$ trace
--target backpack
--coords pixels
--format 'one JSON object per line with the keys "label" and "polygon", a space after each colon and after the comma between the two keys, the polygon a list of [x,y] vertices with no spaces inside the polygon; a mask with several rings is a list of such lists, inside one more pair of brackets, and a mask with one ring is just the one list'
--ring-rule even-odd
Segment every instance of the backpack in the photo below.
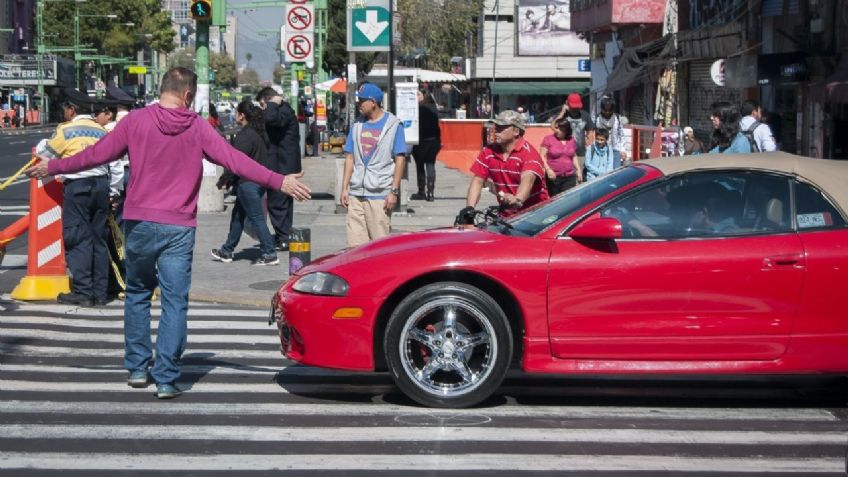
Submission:
{"label": "backpack", "polygon": [[748,129],[740,131],[748,139],[752,153],[760,152],[760,149],[758,145],[754,136],[754,132],[762,123],[757,120],[755,120]]}

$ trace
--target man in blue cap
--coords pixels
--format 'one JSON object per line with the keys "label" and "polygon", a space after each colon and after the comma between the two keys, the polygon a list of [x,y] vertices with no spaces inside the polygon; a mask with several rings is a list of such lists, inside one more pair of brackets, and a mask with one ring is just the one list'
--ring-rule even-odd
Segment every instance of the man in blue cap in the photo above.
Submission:
{"label": "man in blue cap", "polygon": [[378,86],[366,82],[358,90],[357,104],[361,117],[352,127],[344,147],[346,153],[340,201],[347,210],[347,242],[350,247],[357,246],[390,234],[390,215],[399,199],[401,181],[405,164],[406,146],[402,122],[394,115],[382,109],[383,92]]}

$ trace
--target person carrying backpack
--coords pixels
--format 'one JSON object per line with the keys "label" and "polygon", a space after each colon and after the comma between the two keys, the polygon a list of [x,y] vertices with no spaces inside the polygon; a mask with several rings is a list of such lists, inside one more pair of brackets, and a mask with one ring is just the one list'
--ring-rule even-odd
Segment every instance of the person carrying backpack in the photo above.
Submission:
{"label": "person carrying backpack", "polygon": [[777,151],[777,145],[772,131],[768,124],[762,122],[762,109],[760,104],[754,100],[746,100],[741,104],[740,113],[744,116],[740,121],[740,131],[748,140],[751,146],[751,152],[770,152]]}

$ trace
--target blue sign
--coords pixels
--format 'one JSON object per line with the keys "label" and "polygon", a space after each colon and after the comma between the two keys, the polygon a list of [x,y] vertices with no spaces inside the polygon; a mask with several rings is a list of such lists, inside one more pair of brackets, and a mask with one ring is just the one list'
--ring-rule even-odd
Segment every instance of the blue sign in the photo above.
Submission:
{"label": "blue sign", "polygon": [[590,72],[591,70],[591,63],[589,59],[580,59],[578,60],[578,64],[577,66],[578,72]]}

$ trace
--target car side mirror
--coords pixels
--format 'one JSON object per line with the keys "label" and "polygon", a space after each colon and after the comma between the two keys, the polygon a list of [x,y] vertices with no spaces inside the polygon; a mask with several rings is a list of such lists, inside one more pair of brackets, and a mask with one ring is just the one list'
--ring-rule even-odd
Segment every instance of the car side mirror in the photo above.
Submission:
{"label": "car side mirror", "polygon": [[613,240],[622,238],[622,224],[617,218],[611,217],[604,217],[590,219],[583,222],[574,228],[567,236],[576,239],[605,240]]}

